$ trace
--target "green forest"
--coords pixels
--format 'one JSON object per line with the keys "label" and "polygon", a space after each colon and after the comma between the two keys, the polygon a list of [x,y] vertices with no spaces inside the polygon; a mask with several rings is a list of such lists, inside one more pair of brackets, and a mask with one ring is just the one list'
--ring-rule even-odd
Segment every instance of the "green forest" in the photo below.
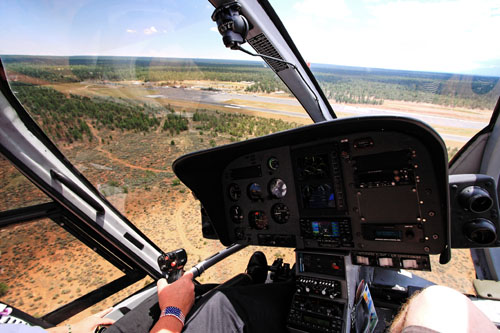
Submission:
{"label": "green forest", "polygon": [[218,111],[213,112],[205,109],[198,109],[193,115],[192,119],[197,130],[204,131],[209,131],[213,136],[217,136],[219,134],[228,134],[235,138],[240,138],[254,136],[261,136],[298,127],[298,123],[288,122],[278,119],[270,119],[245,115],[236,113],[226,113]]}
{"label": "green forest", "polygon": [[182,110],[175,110],[172,106],[167,106],[168,114],[163,114],[159,108],[143,104],[130,100],[95,97],[91,98],[71,94],[67,96],[51,88],[27,84],[13,83],[12,88],[16,95],[46,133],[54,140],[70,143],[87,140],[91,142],[93,138],[89,124],[99,130],[103,128],[114,130],[142,132],[148,132],[157,128],[163,122],[161,130],[173,136],[189,129],[190,125],[195,129],[201,132],[205,131],[215,137],[221,134],[231,135],[233,142],[244,137],[260,136],[292,128],[298,127],[298,124],[275,119],[269,119],[240,114],[226,113],[216,110],[198,109],[191,115]]}
{"label": "green forest", "polygon": [[[106,81],[139,80],[145,82],[160,82],[167,85],[176,84],[184,80],[206,80],[240,82],[252,82],[246,90],[250,92],[267,92],[284,91],[289,93],[287,88],[272,71],[260,62],[252,61],[243,61],[188,59],[112,57],[50,57],[2,56],[2,59],[11,75],[22,74],[52,83],[92,81]],[[366,104],[383,104],[384,100],[400,100],[412,102],[429,103],[454,107],[461,107],[492,110],[500,93],[499,78],[456,74],[420,72],[323,65],[312,64],[311,68],[326,96],[337,103]]]}
{"label": "green forest", "polygon": [[82,96],[74,95],[67,96],[51,88],[14,82],[11,86],[15,94],[48,135],[57,140],[72,142],[87,139],[92,142],[93,138],[87,121],[97,129],[106,128],[112,130],[117,129],[147,132],[157,127],[161,122],[155,115],[159,110],[150,106],[138,104],[132,101],[120,100],[108,98],[95,97],[91,98]]}

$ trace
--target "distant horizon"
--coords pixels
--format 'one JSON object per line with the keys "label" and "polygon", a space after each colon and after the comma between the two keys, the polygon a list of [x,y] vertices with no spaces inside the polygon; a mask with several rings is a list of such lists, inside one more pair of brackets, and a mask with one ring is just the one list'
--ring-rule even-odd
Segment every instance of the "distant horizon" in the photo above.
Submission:
{"label": "distant horizon", "polygon": [[[198,60],[221,61],[236,63],[242,63],[261,64],[267,67],[267,64],[262,60],[231,59],[223,58],[212,58],[190,57],[177,57],[155,56],[145,56],[123,55],[83,55],[79,54],[71,55],[61,55],[39,54],[0,54],[0,57],[28,57],[61,58],[80,57],[97,58],[101,57],[110,58],[132,58],[136,59],[140,58],[151,59],[183,59]],[[397,68],[384,68],[380,67],[358,66],[310,62],[311,70],[315,70],[311,66],[316,66],[326,68],[330,67],[333,69],[337,68],[338,69],[344,68],[349,69],[363,69],[372,70],[395,71],[414,73],[428,73],[441,74],[458,75],[477,76],[493,78],[500,78],[500,74],[486,74],[471,72],[456,72],[440,71],[416,70]]]}
{"label": "distant horizon", "polygon": [[[269,0],[305,61],[315,64],[340,64],[344,66],[401,70],[434,73],[450,73],[500,77],[500,43],[496,43],[495,32],[500,30],[500,8],[497,0],[413,0],[409,1],[381,0]],[[0,28],[3,33],[0,54],[63,56],[96,56],[104,54],[114,56],[226,59],[247,60],[252,56],[225,48],[215,22],[210,19],[215,8],[206,0],[186,1],[176,0],[143,2],[134,0],[108,1],[76,0],[69,2],[53,0],[23,0],[19,1],[0,1]]]}

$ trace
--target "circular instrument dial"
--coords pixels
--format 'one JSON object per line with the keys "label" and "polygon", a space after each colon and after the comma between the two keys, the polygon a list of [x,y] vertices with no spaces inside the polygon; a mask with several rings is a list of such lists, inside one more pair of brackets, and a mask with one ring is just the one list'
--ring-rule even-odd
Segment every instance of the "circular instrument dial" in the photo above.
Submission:
{"label": "circular instrument dial", "polygon": [[242,222],[244,218],[243,211],[241,207],[239,206],[232,206],[230,209],[230,217],[233,222],[234,223],[238,224]]}
{"label": "circular instrument dial", "polygon": [[230,183],[228,190],[228,194],[231,200],[234,201],[238,201],[241,196],[241,190],[239,186],[237,184],[233,183],[231,185]]}
{"label": "circular instrument dial", "polygon": [[273,179],[269,184],[269,191],[274,198],[278,198],[278,199],[282,198],[286,195],[287,191],[287,186],[285,182],[281,179]]}
{"label": "circular instrument dial", "polygon": [[248,195],[251,200],[255,200],[256,201],[261,199],[262,197],[262,188],[260,184],[258,183],[253,183],[248,186]]}
{"label": "circular instrument dial", "polygon": [[279,167],[279,160],[275,157],[270,157],[268,161],[268,165],[269,169],[273,170],[274,171],[278,169]]}
{"label": "circular instrument dial", "polygon": [[266,215],[263,211],[251,211],[249,214],[249,223],[251,227],[256,229],[259,230],[267,229],[268,227],[268,219]]}
{"label": "circular instrument dial", "polygon": [[271,215],[274,221],[275,221],[280,224],[283,224],[287,222],[290,216],[290,211],[288,207],[286,205],[282,203],[278,203],[273,206],[271,211]]}

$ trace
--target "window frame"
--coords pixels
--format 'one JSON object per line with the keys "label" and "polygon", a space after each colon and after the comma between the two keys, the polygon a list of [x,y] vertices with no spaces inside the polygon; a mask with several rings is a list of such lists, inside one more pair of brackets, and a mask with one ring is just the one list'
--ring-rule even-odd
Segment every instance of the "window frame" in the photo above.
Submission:
{"label": "window frame", "polygon": [[[0,138],[0,153],[16,167],[19,171],[52,200],[52,202],[0,212],[0,229],[9,225],[25,223],[43,218],[49,218],[74,236],[91,249],[122,271],[125,275],[60,307],[40,318],[48,327],[56,325],[105,298],[149,275],[155,280],[163,277],[156,260],[163,251],[146,236],[113,206],[70,162],[47,136],[30,116],[11,91],[3,65],[0,58]],[[33,144],[34,141],[39,145],[32,149],[24,149],[23,143]],[[54,172],[61,174],[69,179],[69,183],[54,176]],[[96,210],[93,216],[87,212],[93,208]],[[107,231],[104,226],[107,222],[112,226]],[[89,202],[85,195],[91,198],[95,202]],[[50,182],[43,178],[48,175]],[[98,212],[100,206],[103,212]],[[109,222],[109,217],[115,218]],[[13,147],[12,142],[17,143]]]}
{"label": "window frame", "polygon": [[44,315],[40,318],[41,322],[45,328],[57,325],[80,312],[101,301],[121,290],[137,282],[146,276],[146,272],[135,267],[133,262],[124,262],[101,243],[104,239],[97,233],[90,235],[82,231],[77,220],[62,206],[56,202],[51,202],[29,206],[0,212],[0,228],[30,223],[45,218],[49,219],[79,240],[84,244],[125,274],[118,278],[71,301]]}

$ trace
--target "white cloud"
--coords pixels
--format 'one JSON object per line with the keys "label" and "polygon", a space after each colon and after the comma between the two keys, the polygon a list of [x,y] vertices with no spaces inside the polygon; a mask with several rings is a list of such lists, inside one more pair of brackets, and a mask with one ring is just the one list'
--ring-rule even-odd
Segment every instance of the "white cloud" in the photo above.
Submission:
{"label": "white cloud", "polygon": [[218,31],[217,27],[214,26],[210,28],[210,31],[217,32],[218,32]]}
{"label": "white cloud", "polygon": [[500,48],[497,43],[493,41],[492,34],[496,31],[500,31],[500,17],[491,16],[493,3],[465,0],[458,1],[422,2],[413,1],[403,2],[394,2],[372,7],[372,20],[370,24],[377,33],[377,37],[373,32],[369,38],[387,46],[387,51],[399,56],[398,62],[409,62],[405,58],[426,65],[434,70],[455,70],[461,67],[467,70],[476,68],[480,62],[493,58],[500,58]]}
{"label": "white cloud", "polygon": [[344,0],[303,0],[303,1],[295,3],[293,7],[297,12],[303,15],[308,15],[320,18],[333,19],[343,19],[351,17],[352,13],[346,4]]}
{"label": "white cloud", "polygon": [[159,32],[157,30],[154,26],[152,26],[149,28],[144,29],[144,34],[149,35]]}
{"label": "white cloud", "polygon": [[[342,1],[334,0],[330,7],[322,8],[323,0],[303,0],[294,7],[293,16],[282,17],[289,32],[304,57],[312,62],[345,65],[418,70],[460,72],[470,71],[482,66],[486,63],[500,59],[500,43],[496,42],[495,35],[500,29],[500,16],[496,15],[498,6],[495,1],[480,1],[470,0],[423,2],[414,0],[390,2],[365,2],[366,6],[363,10],[350,11]],[[337,14],[347,19],[337,20],[327,19],[327,12],[332,11],[336,5],[338,9]]]}
{"label": "white cloud", "polygon": [[126,29],[126,32],[129,33],[136,33],[136,30],[130,29]]}

